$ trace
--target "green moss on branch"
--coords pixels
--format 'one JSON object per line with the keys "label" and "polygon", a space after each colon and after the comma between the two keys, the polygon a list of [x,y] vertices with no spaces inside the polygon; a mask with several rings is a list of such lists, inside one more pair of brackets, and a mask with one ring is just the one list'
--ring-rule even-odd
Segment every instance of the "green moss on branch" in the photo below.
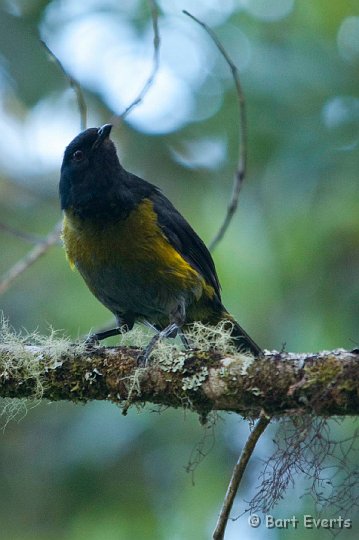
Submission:
{"label": "green moss on branch", "polygon": [[213,341],[206,349],[197,350],[184,351],[172,346],[169,341],[160,344],[148,368],[137,368],[136,359],[141,349],[128,347],[95,347],[87,351],[83,344],[74,345],[65,340],[58,340],[55,335],[48,338],[36,338],[36,344],[28,344],[29,338],[24,339],[4,330],[0,346],[0,396],[8,398],[18,398],[79,401],[98,400],[109,400],[121,405],[126,409],[133,403],[142,404],[151,403],[174,407],[186,407],[205,415],[211,409],[237,412],[245,416],[258,417],[262,409],[272,416],[309,412],[319,415],[353,415],[359,413],[359,357],[357,353],[340,350],[306,355],[272,352],[258,359],[231,350],[225,351],[225,343],[218,347]]}

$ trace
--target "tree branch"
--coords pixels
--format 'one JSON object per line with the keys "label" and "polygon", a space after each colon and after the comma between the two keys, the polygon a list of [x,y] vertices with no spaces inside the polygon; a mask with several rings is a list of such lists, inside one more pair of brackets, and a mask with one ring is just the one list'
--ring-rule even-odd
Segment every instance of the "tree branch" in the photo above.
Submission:
{"label": "tree branch", "polygon": [[239,71],[237,67],[231,59],[221,42],[213,30],[205,23],[184,9],[183,13],[189,17],[202,27],[208,34],[223,57],[230,69],[234,82],[238,101],[239,127],[239,155],[237,167],[234,178],[231,198],[228,205],[225,217],[219,229],[209,246],[210,251],[213,251],[224,236],[237,209],[239,196],[246,175],[247,161],[247,126],[245,102],[245,97],[242,88],[239,75]]}
{"label": "tree branch", "polygon": [[45,242],[45,237],[41,237],[40,235],[29,233],[18,229],[4,222],[0,222],[0,232],[4,232],[8,234],[32,244],[39,244]]}
{"label": "tree branch", "polygon": [[149,5],[150,7],[153,31],[153,53],[152,68],[150,73],[142,88],[139,93],[120,115],[114,115],[111,119],[111,123],[116,126],[118,125],[119,121],[124,120],[132,111],[136,107],[141,103],[152,86],[154,82],[159,69],[160,42],[161,42],[158,24],[158,7],[155,0],[148,0]]}
{"label": "tree branch", "polygon": [[75,345],[49,338],[43,346],[28,345],[14,339],[0,343],[0,396],[18,398],[42,397],[52,401],[61,400],[79,401],[98,400],[110,400],[127,408],[133,403],[150,403],[174,407],[185,407],[204,415],[211,410],[222,410],[235,412],[251,418],[258,417],[263,409],[269,416],[295,415],[307,412],[325,416],[359,414],[359,354],[357,350],[351,352],[341,349],[313,354],[303,354],[268,352],[261,358],[256,359],[240,354],[233,355],[211,351],[195,350],[183,351],[163,343],[155,353],[151,364],[146,368],[138,368],[136,361],[140,349],[125,347],[95,347],[88,351],[83,344]]}
{"label": "tree branch", "polygon": [[78,108],[80,116],[80,122],[81,130],[86,129],[87,123],[87,106],[82,87],[78,81],[68,73],[59,59],[53,51],[52,51],[44,40],[40,39],[40,42],[45,49],[51,59],[51,60],[55,62],[66,79],[69,85],[73,90],[75,94]]}
{"label": "tree branch", "polygon": [[16,278],[18,278],[23,273],[42,256],[54,245],[59,243],[60,239],[60,232],[63,221],[59,221],[44,239],[40,241],[21,259],[14,264],[0,279],[0,295],[6,292]]}
{"label": "tree branch", "polygon": [[241,454],[233,470],[231,478],[217,523],[213,535],[213,540],[223,540],[230,512],[241,481],[249,460],[253,453],[256,445],[259,439],[269,424],[271,419],[266,414],[262,412],[257,423],[251,432],[248,438]]}

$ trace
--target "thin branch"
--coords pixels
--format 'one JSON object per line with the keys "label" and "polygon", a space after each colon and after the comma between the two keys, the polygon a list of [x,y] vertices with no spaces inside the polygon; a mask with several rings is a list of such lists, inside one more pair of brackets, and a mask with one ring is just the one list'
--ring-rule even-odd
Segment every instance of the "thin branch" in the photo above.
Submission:
{"label": "thin branch", "polygon": [[153,30],[153,53],[152,68],[150,74],[143,87],[137,96],[126,108],[120,115],[115,115],[110,122],[116,125],[127,116],[134,108],[140,104],[151,87],[152,86],[158,71],[159,67],[160,39],[160,35],[158,25],[158,7],[155,0],[148,0],[150,6]]}
{"label": "thin branch", "polygon": [[227,212],[224,220],[217,233],[209,245],[211,252],[217,245],[223,237],[237,209],[239,196],[246,175],[247,161],[247,125],[246,118],[245,99],[240,80],[238,69],[231,59],[217,36],[211,28],[203,22],[187,11],[183,9],[183,13],[188,16],[201,26],[209,35],[224,58],[229,67],[233,77],[236,89],[239,109],[239,157],[236,171],[233,183],[233,188],[231,198],[227,208]]}
{"label": "thin branch", "polygon": [[[0,223],[0,228],[26,240],[36,243],[35,247],[7,271],[2,278],[0,282],[0,295],[4,293],[11,286],[15,279],[23,273],[42,256],[54,245],[59,242],[59,234],[63,223],[59,221],[43,240],[35,237],[27,233],[22,233]],[[57,65],[68,82],[70,87],[74,90],[77,99],[77,103],[80,116],[81,131],[85,129],[87,124],[87,107],[82,88],[80,84],[67,72],[59,59],[44,40],[40,39],[40,42],[50,57]]]}
{"label": "thin branch", "polygon": [[34,234],[21,231],[5,223],[1,222],[0,223],[0,231],[6,232],[15,237],[23,240],[29,243],[34,244],[40,244],[40,243],[44,242],[45,238],[41,236]]}
{"label": "thin branch", "polygon": [[50,249],[50,247],[58,243],[62,222],[58,222],[50,233],[45,238],[43,241],[39,243],[12,267],[4,274],[0,282],[0,295],[6,292],[15,279],[19,277],[24,272],[42,256]]}
{"label": "thin branch", "polygon": [[86,129],[87,123],[87,107],[82,88],[78,81],[67,72],[59,59],[55,54],[49,47],[44,40],[40,39],[40,42],[43,46],[49,55],[51,59],[55,62],[60,69],[64,76],[67,80],[70,86],[74,91],[76,96],[78,108],[80,115],[80,122],[81,130]]}
{"label": "thin branch", "polygon": [[248,462],[254,451],[256,445],[260,437],[269,424],[271,419],[263,412],[262,412],[258,421],[248,438],[238,461],[233,470],[231,479],[229,484],[218,520],[213,535],[213,540],[223,540],[225,531],[234,500],[244,473],[247,467]]}

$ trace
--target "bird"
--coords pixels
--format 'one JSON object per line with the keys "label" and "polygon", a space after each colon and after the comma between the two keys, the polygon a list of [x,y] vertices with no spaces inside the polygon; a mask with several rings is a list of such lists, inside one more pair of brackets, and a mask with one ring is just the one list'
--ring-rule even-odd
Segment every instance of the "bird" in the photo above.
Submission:
{"label": "bird", "polygon": [[145,365],[158,339],[179,335],[186,346],[191,346],[186,336],[193,322],[199,321],[206,325],[216,325],[222,320],[229,329],[231,338],[237,349],[259,357],[261,349],[224,307],[221,298],[221,288],[212,256],[204,243],[187,221],[157,186],[127,171],[120,163],[115,146],[110,137],[112,125],[106,124],[98,128],[88,128],[77,135],[66,147],[61,168],[59,192],[63,217],[62,239],[70,266],[78,270],[92,294],[114,314],[117,324],[115,328],[90,335],[87,341],[94,343],[132,329],[135,322],[141,322],[153,328],[156,332],[138,361]]}

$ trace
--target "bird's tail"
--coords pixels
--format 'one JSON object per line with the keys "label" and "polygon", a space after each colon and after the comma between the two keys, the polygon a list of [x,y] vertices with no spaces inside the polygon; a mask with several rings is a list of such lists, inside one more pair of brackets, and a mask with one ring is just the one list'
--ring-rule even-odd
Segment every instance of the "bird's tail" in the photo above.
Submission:
{"label": "bird's tail", "polygon": [[239,351],[247,351],[251,352],[255,356],[259,356],[262,352],[262,350],[229,313],[225,309],[222,314],[222,320],[228,320],[228,326],[231,331],[234,343]]}

